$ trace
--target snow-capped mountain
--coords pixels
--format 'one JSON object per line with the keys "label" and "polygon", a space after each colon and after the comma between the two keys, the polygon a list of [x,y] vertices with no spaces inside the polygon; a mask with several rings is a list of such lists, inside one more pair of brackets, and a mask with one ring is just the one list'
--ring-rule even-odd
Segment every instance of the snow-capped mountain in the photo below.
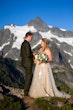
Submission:
{"label": "snow-capped mountain", "polygon": [[36,19],[32,20],[25,25],[24,26],[20,26],[12,25],[14,24],[4,26],[4,29],[0,30],[0,50],[3,54],[4,57],[8,57],[16,60],[20,59],[20,51],[21,45],[24,40],[24,35],[25,37],[26,32],[30,31],[33,32],[33,39],[31,43],[32,49],[37,49],[37,46],[39,49],[39,45],[42,38],[48,38],[49,40],[50,46],[52,50],[54,62],[59,63],[61,60],[73,69],[73,32],[69,31],[65,30],[67,29],[58,28],[45,24],[38,16]]}

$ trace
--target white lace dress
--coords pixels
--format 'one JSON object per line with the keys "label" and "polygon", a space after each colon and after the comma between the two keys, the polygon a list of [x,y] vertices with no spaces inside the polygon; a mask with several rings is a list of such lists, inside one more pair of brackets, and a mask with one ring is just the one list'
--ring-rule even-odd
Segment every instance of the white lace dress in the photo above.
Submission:
{"label": "white lace dress", "polygon": [[55,97],[70,98],[70,95],[60,91],[57,89],[53,75],[50,64],[48,63],[41,63],[43,64],[38,65],[40,64],[36,64],[35,71],[34,71],[32,83],[29,91],[29,96],[33,98],[46,97],[44,96],[50,97],[48,96]]}

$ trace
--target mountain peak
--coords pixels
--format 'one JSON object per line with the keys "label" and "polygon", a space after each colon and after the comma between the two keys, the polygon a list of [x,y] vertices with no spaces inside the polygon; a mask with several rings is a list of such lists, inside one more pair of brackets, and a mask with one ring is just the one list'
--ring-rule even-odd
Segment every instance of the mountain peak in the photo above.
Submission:
{"label": "mountain peak", "polygon": [[43,32],[47,32],[49,29],[48,25],[44,23],[44,22],[40,17],[36,17],[35,19],[30,21],[29,23],[28,21],[28,26],[33,26],[39,31]]}
{"label": "mountain peak", "polygon": [[43,22],[44,24],[44,22],[40,17],[36,17],[34,20],[34,21]]}

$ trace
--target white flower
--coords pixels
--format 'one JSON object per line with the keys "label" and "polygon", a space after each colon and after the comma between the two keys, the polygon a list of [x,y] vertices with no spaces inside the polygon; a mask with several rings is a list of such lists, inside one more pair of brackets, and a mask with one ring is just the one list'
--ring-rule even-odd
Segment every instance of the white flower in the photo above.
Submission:
{"label": "white flower", "polygon": [[35,55],[35,59],[39,58],[38,57],[38,55]]}
{"label": "white flower", "polygon": [[36,59],[43,62],[43,63],[47,63],[45,62],[48,61],[48,56],[44,53],[37,53],[37,55],[35,55],[35,59]]}

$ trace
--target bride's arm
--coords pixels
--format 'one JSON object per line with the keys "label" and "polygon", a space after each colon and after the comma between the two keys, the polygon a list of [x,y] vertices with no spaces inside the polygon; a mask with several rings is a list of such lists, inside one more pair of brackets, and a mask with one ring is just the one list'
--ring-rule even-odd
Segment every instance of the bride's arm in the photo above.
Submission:
{"label": "bride's arm", "polygon": [[48,60],[49,62],[53,61],[52,56],[51,50],[49,49],[47,50]]}
{"label": "bride's arm", "polygon": [[41,48],[40,47],[39,52],[43,52],[43,48]]}

